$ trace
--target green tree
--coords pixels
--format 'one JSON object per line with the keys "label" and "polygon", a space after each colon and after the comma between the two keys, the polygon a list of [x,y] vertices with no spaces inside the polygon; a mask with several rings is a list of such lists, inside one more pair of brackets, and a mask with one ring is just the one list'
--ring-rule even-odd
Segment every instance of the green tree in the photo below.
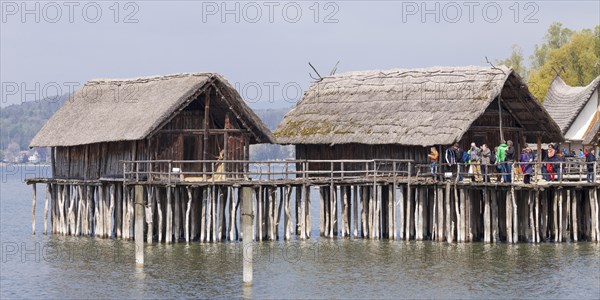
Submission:
{"label": "green tree", "polygon": [[[533,68],[530,72],[528,83],[533,94],[539,101],[543,100],[551,83],[555,76],[559,73],[562,79],[568,84],[574,86],[584,86],[588,84],[600,74],[600,44],[599,25],[594,30],[586,29],[571,34],[568,41],[557,48],[550,49],[544,62],[539,68]],[[554,39],[553,42],[556,46],[564,41]]]}
{"label": "green tree", "polygon": [[521,47],[515,44],[512,47],[512,52],[509,58],[502,60],[497,61],[497,65],[498,64],[504,65],[512,68],[516,72],[523,78],[527,78],[528,74],[527,68],[524,64],[524,59]]}
{"label": "green tree", "polygon": [[550,26],[544,38],[544,43],[534,46],[534,53],[529,57],[532,61],[532,69],[538,69],[544,65],[551,50],[560,48],[568,42],[572,35],[573,31],[567,28],[563,28],[562,23],[558,22],[553,22]]}

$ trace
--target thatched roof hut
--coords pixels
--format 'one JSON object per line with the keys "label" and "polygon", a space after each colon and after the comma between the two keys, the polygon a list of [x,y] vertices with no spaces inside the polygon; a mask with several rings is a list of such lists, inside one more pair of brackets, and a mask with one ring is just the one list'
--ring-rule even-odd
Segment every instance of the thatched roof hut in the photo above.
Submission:
{"label": "thatched roof hut", "polygon": [[285,117],[275,132],[278,142],[294,144],[345,144],[349,143],[418,145],[423,146],[453,143],[460,140],[474,122],[502,92],[503,103],[523,122],[525,135],[533,141],[538,134],[549,140],[561,140],[560,130],[541,105],[536,102],[520,78],[513,70],[503,67],[498,69],[483,67],[437,67],[424,69],[403,69],[346,73],[328,77],[310,87],[300,102]]}
{"label": "thatched roof hut", "polygon": [[[251,134],[251,143],[273,143],[274,139],[268,129],[259,118],[247,105],[231,85],[220,75],[213,73],[194,73],[126,79],[100,79],[88,81],[83,87],[74,93],[43,127],[33,139],[29,147],[56,146],[71,146],[105,142],[130,141],[145,139],[160,129],[178,113],[196,99],[200,93],[212,86],[218,88],[224,95],[211,104],[215,112],[229,110],[235,112],[235,117]],[[223,112],[214,119],[224,120]]]}
{"label": "thatched roof hut", "polygon": [[559,76],[556,76],[552,82],[544,100],[544,106],[549,113],[559,126],[567,142],[586,145],[593,144],[598,144],[598,134],[600,126],[599,94],[600,88],[600,76],[586,86],[570,86],[563,81]]}
{"label": "thatched roof hut", "polygon": [[[382,71],[351,72],[327,77],[312,85],[298,104],[286,115],[274,134],[278,142],[283,144],[340,146],[345,145],[372,145],[361,157],[381,158],[392,155],[396,158],[424,158],[423,151],[416,149],[409,154],[398,157],[396,150],[379,151],[377,146],[392,145],[417,148],[436,145],[447,145],[464,140],[468,142],[475,139],[493,145],[499,144],[499,114],[503,114],[503,126],[505,139],[516,139],[516,145],[524,138],[533,142],[539,137],[547,142],[563,140],[560,129],[540,104],[535,100],[522,80],[513,70],[505,67],[438,67],[419,69],[398,69]],[[354,155],[339,152],[334,155],[346,157]],[[499,98],[503,110],[498,109]],[[394,152],[384,156],[383,152]]]}
{"label": "thatched roof hut", "polygon": [[225,160],[241,160],[248,159],[249,144],[262,143],[273,143],[274,139],[270,131],[246,104],[234,88],[220,75],[212,73],[194,73],[115,80],[111,79],[91,80],[72,95],[35,136],[30,147],[52,147],[53,173],[55,177],[93,179],[104,177],[118,177],[122,172],[121,160],[210,160],[218,158],[220,151],[225,150]]}

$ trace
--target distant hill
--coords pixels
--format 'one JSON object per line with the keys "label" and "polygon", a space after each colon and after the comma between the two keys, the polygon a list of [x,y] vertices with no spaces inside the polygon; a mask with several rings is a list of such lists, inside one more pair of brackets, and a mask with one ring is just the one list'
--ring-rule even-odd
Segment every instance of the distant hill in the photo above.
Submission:
{"label": "distant hill", "polygon": [[[25,102],[24,103],[11,105],[0,109],[0,151],[7,149],[10,144],[16,143],[22,151],[27,149],[31,140],[46,122],[62,105],[68,97],[68,95],[63,95],[57,99]],[[285,158],[292,154],[289,149],[291,147],[269,146],[253,146],[251,153],[252,159],[266,159]],[[289,110],[289,108],[281,108],[279,109],[260,109],[255,111],[271,131],[275,130],[277,126]]]}
{"label": "distant hill", "polygon": [[31,140],[46,122],[62,105],[69,95],[64,95],[56,99],[46,99],[38,101],[29,101],[4,107],[0,109],[0,149],[6,149],[10,143],[17,143],[21,149],[27,149]]}

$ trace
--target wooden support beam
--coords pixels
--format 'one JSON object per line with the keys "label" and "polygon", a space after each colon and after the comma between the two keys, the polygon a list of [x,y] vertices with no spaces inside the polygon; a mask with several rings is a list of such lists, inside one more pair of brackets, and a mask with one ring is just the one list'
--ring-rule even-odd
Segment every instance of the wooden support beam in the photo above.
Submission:
{"label": "wooden support beam", "polygon": [[253,196],[254,192],[252,187],[242,187],[242,210],[241,214],[242,232],[243,270],[243,281],[244,285],[252,285],[253,277],[253,248],[252,231],[254,215],[253,202]]}
{"label": "wooden support beam", "polygon": [[144,265],[144,221],[145,213],[143,197],[143,186],[137,184],[135,187],[135,237],[134,235],[136,249],[135,253],[136,265]]}

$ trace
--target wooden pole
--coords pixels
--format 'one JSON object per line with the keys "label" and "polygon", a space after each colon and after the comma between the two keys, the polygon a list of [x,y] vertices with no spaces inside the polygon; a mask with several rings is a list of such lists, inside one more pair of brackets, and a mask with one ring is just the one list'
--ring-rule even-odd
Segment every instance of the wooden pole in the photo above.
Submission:
{"label": "wooden pole", "polygon": [[558,230],[559,230],[558,225],[559,222],[558,217],[558,190],[554,190],[553,200],[553,204],[552,202],[553,208],[552,229],[553,229],[554,241],[557,242],[559,241],[559,237]]}
{"label": "wooden pole", "polygon": [[33,190],[32,203],[32,235],[35,235],[35,220],[36,202],[37,194],[36,185],[34,182],[32,185]]}
{"label": "wooden pole", "polygon": [[558,200],[558,206],[559,212],[558,210],[559,218],[559,224],[558,241],[562,242],[563,240],[564,235],[565,231],[564,217],[563,212],[563,190],[561,189],[557,189],[556,192],[559,193]]}
{"label": "wooden pole", "polygon": [[400,185],[399,196],[399,209],[400,223],[399,234],[400,240],[404,240],[405,238],[405,216],[404,207],[405,209],[404,187]]}
{"label": "wooden pole", "polygon": [[135,257],[137,265],[144,265],[144,260],[144,223],[145,211],[143,197],[143,185],[136,185],[135,188],[135,237],[134,235],[135,243]]}
{"label": "wooden pole", "polygon": [[284,208],[284,239],[286,240],[290,240],[292,232],[292,220],[290,203],[292,187],[288,185],[285,187]]}
{"label": "wooden pole", "polygon": [[157,226],[158,234],[158,241],[160,244],[163,240],[163,217],[162,200],[159,193],[159,189],[157,188],[155,192],[156,194],[157,192],[157,206],[158,224],[158,228]]}
{"label": "wooden pole", "polygon": [[512,203],[511,196],[510,192],[507,192],[505,197],[506,201],[506,216],[505,220],[506,226],[506,230],[507,242],[509,243],[513,243],[512,224]]}
{"label": "wooden pole", "polygon": [[166,230],[165,237],[166,243],[171,243],[172,241],[173,234],[172,227],[173,223],[172,222],[173,220],[172,215],[172,207],[171,203],[172,195],[172,188],[171,186],[167,186],[167,193],[166,197],[167,201],[166,206],[167,206],[166,219]]}
{"label": "wooden pole", "polygon": [[497,189],[496,191],[495,189],[491,191],[491,213],[492,231],[491,235],[492,240],[494,243],[498,242],[499,238],[498,223],[498,216]]}
{"label": "wooden pole", "polygon": [[251,285],[253,280],[253,251],[252,228],[254,215],[253,212],[253,188],[249,187],[242,187],[242,210],[241,215],[243,246],[243,283],[246,285]]}
{"label": "wooden pole", "polygon": [[[514,183],[512,183],[511,184],[511,197],[513,213],[512,214],[512,218],[513,226],[512,224],[513,232],[513,243],[517,243],[518,241],[518,217],[517,206]],[[514,175],[512,175],[513,181],[514,182]]]}
{"label": "wooden pole", "polygon": [[445,216],[446,238],[447,242],[453,242],[452,238],[451,221],[451,204],[450,206],[451,198],[451,190],[450,181],[447,181],[446,184],[445,191],[445,195],[444,199],[445,203],[445,210],[444,214]]}
{"label": "wooden pole", "polygon": [[236,213],[235,209],[236,203],[235,191],[233,187],[231,187],[230,186],[228,195],[229,211],[229,222],[228,226],[229,230],[229,241],[234,241],[236,237],[235,236],[235,229],[234,231],[236,220]]}
{"label": "wooden pole", "polygon": [[311,227],[310,206],[311,201],[310,194],[310,186],[305,184],[302,186],[305,200],[304,201],[305,205],[304,210],[305,214],[304,219],[305,217],[305,236],[306,238],[310,238]]}
{"label": "wooden pole", "polygon": [[47,228],[48,220],[49,200],[51,193],[52,193],[51,188],[51,184],[48,183],[46,186],[45,204],[44,209],[44,234],[47,235],[48,233]]}
{"label": "wooden pole", "polygon": [[192,191],[191,187],[187,187],[187,192],[188,198],[185,215],[185,235],[186,243],[189,243],[190,239],[190,218],[192,202],[193,197],[192,196]]}
{"label": "wooden pole", "polygon": [[490,201],[487,190],[484,189],[483,193],[484,197],[484,242],[489,243],[491,242],[491,216],[490,205]]}

